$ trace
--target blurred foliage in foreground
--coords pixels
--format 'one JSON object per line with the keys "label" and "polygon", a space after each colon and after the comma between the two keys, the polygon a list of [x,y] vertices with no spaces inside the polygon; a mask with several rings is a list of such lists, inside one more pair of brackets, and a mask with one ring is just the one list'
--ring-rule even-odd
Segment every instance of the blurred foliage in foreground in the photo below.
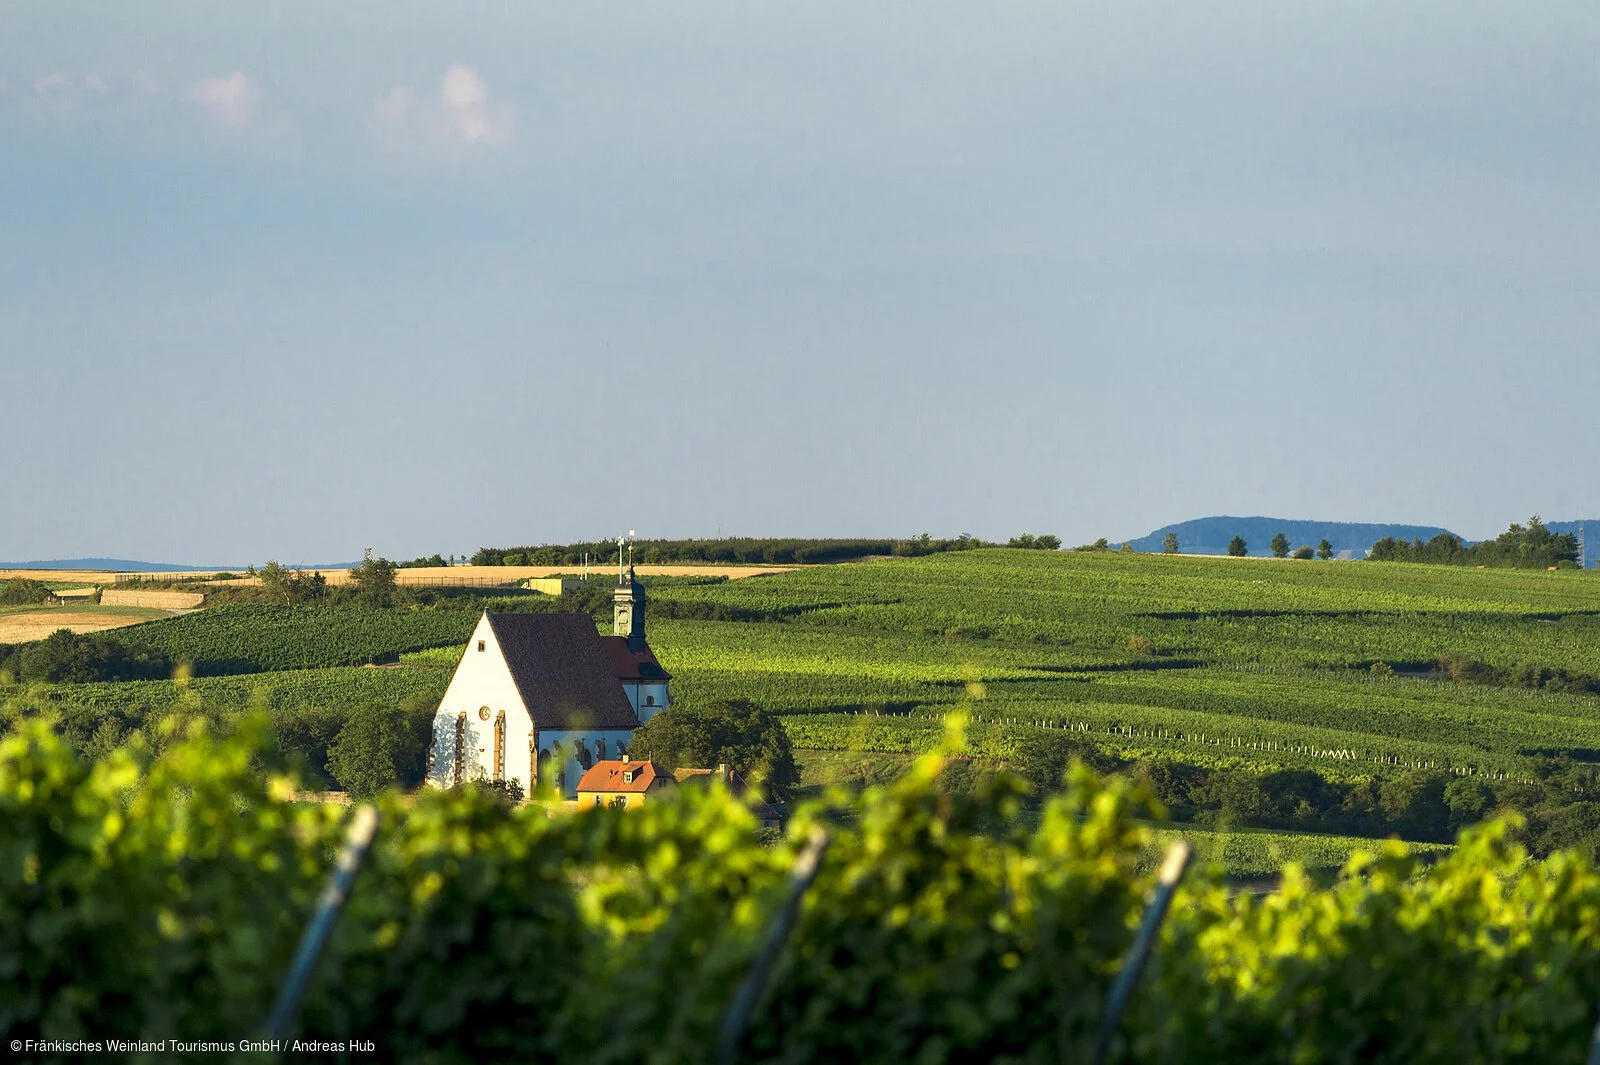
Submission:
{"label": "blurred foliage in foreground", "polygon": [[[718,1024],[784,895],[798,843],[760,846],[753,817],[715,790],[625,813],[600,808],[564,817],[471,790],[382,798],[383,827],[307,998],[302,1037],[375,1039],[382,1058],[410,1061],[704,1062],[713,1058]],[[1130,785],[1074,768],[1038,817],[1019,817],[1024,785],[1004,775],[957,794],[937,787],[942,757],[960,746],[958,723],[942,752],[926,756],[899,782],[802,806],[788,840],[826,822],[835,839],[750,1024],[741,1062],[1087,1061],[1104,1000],[1151,885],[1137,870],[1148,801]],[[268,1009],[341,838],[348,809],[292,803],[293,780],[260,764],[269,748],[259,721],[220,741],[192,722],[154,758],[125,747],[90,765],[37,723],[0,741],[0,1029],[9,1037],[238,1039],[255,1031]],[[1321,890],[1292,870],[1273,896],[1230,895],[1212,870],[1190,874],[1113,1050],[1116,1061],[1582,1062],[1600,988],[1600,875],[1575,856],[1529,863],[1497,823],[1469,832],[1454,855],[1425,870],[1398,845],[1352,862],[1336,885]]]}

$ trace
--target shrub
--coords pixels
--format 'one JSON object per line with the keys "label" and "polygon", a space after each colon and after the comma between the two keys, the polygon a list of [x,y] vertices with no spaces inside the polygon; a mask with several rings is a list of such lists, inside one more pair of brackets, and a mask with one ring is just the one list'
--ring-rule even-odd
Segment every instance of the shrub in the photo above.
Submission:
{"label": "shrub", "polygon": [[28,605],[45,603],[53,599],[53,594],[44,582],[28,579],[13,579],[0,582],[0,605]]}

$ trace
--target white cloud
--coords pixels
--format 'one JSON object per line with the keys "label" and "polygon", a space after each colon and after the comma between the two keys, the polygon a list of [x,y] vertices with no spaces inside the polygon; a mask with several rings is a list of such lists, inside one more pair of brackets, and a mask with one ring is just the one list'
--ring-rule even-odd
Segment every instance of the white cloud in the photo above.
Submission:
{"label": "white cloud", "polygon": [[510,141],[516,121],[512,109],[496,99],[473,66],[451,65],[440,81],[436,102],[422,97],[410,86],[395,86],[375,99],[370,123],[373,133],[389,151],[425,150],[449,152],[476,145],[500,146]]}
{"label": "white cloud", "polygon": [[487,87],[474,68],[456,64],[448,70],[441,82],[440,97],[444,115],[451,129],[466,143],[502,144],[510,139],[513,120],[508,109],[492,101]]}
{"label": "white cloud", "polygon": [[43,95],[55,90],[70,88],[72,80],[62,73],[56,72],[37,78],[33,84],[34,91],[38,94]]}
{"label": "white cloud", "polygon": [[262,91],[239,70],[226,76],[203,79],[191,85],[187,92],[187,98],[205,111],[220,125],[235,127],[249,125],[259,116],[262,102]]}
{"label": "white cloud", "polygon": [[102,76],[95,72],[91,72],[86,75],[84,82],[85,88],[92,92],[99,94],[107,93],[109,86]]}

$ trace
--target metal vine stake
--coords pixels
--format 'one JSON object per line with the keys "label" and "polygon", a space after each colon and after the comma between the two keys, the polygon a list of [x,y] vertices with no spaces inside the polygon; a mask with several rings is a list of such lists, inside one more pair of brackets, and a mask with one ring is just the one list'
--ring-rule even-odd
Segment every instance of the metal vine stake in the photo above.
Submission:
{"label": "metal vine stake", "polygon": [[363,805],[356,810],[344,845],[331,876],[319,898],[312,920],[305,930],[290,968],[263,1029],[264,1039],[285,1040],[298,1013],[302,999],[331,932],[349,895],[350,889],[376,834],[379,818],[376,807]]}
{"label": "metal vine stake", "polygon": [[1189,842],[1179,839],[1171,845],[1158,875],[1155,893],[1147,908],[1135,939],[1111,988],[1102,1018],[1093,1060],[1096,1065],[1102,1065],[1109,1053],[1112,1039],[1148,960],[1160,927],[1169,911],[1173,897],[1193,855]]}

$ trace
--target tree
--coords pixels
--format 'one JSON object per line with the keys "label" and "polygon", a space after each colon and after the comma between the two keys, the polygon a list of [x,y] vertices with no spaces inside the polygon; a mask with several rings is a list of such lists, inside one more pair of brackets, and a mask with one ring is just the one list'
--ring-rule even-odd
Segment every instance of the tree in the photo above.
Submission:
{"label": "tree", "polygon": [[59,683],[85,683],[118,680],[153,679],[171,677],[172,663],[165,654],[141,645],[123,642],[110,634],[77,634],[63,627],[44,639],[18,647],[0,661],[0,666],[17,680]]}
{"label": "tree", "polygon": [[1292,557],[1299,560],[1308,560],[1314,558],[1314,549],[1307,545],[1302,545],[1294,550]]}
{"label": "tree", "polygon": [[399,762],[407,756],[410,733],[405,712],[398,707],[364,704],[353,709],[328,750],[327,766],[334,778],[354,800],[366,800],[399,781]]}
{"label": "tree", "polygon": [[634,733],[628,749],[631,756],[656,762],[666,768],[707,768],[725,764],[752,782],[760,781],[772,796],[784,799],[799,777],[788,736],[776,716],[745,700],[724,700],[700,706],[681,702],[658,714]]}
{"label": "tree", "polygon": [[1036,796],[1044,796],[1061,789],[1066,769],[1075,761],[1080,761],[1099,772],[1108,772],[1118,764],[1091,743],[1059,730],[1051,729],[1027,729],[1017,740],[1016,757],[1018,771],[1032,786]]}
{"label": "tree", "polygon": [[1319,541],[1316,551],[1316,557],[1323,560],[1331,559],[1333,552],[1332,545],[1328,539],[1324,538]]}
{"label": "tree", "polygon": [[1280,531],[1273,538],[1270,543],[1270,547],[1274,557],[1281,558],[1287,558],[1290,548],[1290,542],[1284,532]]}
{"label": "tree", "polygon": [[285,604],[313,602],[322,599],[326,592],[326,579],[318,572],[309,574],[302,570],[291,570],[275,560],[269,560],[259,572],[262,585],[274,599],[281,597]]}
{"label": "tree", "polygon": [[285,603],[289,603],[289,595],[285,586],[290,570],[275,559],[267,562],[258,573],[262,586],[270,592],[274,597],[282,596]]}
{"label": "tree", "polygon": [[391,561],[380,556],[375,558],[370,547],[364,549],[362,562],[349,571],[352,582],[358,587],[361,598],[375,606],[387,606],[392,602],[397,587],[396,572],[398,567]]}
{"label": "tree", "polygon": [[1243,557],[1247,555],[1248,549],[1247,541],[1240,535],[1235,535],[1229,543],[1227,551],[1228,555],[1236,557]]}
{"label": "tree", "polygon": [[1165,554],[1176,554],[1179,550],[1179,542],[1176,533],[1169,531],[1164,536],[1162,542],[1162,552]]}

